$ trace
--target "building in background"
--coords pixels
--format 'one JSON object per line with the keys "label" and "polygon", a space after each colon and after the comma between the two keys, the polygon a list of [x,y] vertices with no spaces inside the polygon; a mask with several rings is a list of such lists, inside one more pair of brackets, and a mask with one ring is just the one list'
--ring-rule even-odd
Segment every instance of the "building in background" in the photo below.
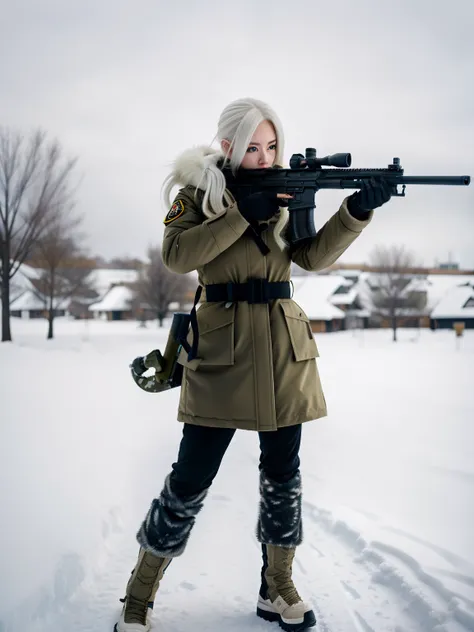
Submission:
{"label": "building in background", "polygon": [[[374,319],[370,302],[367,298],[368,287],[377,283],[378,271],[363,265],[336,264],[322,273],[307,273],[293,277],[294,299],[302,308],[307,315],[312,332],[330,332],[372,326],[390,327],[390,322]],[[454,322],[464,322],[466,328],[474,328],[474,273],[454,268],[439,267],[434,269],[407,270],[406,293],[418,293],[426,298],[425,307],[415,310],[411,308],[403,316],[400,326],[411,327],[452,328]],[[67,301],[57,301],[55,307],[57,314],[81,318],[99,318],[107,320],[141,319],[140,313],[147,307],[135,305],[132,287],[138,276],[138,271],[131,269],[96,268],[92,271],[90,277],[94,289],[89,296],[76,296]],[[44,317],[47,304],[46,298],[40,296],[34,288],[34,282],[40,275],[40,269],[23,264],[13,279],[11,287],[11,316],[31,318]],[[194,293],[193,288],[187,297],[187,304],[170,306],[170,311],[191,309]],[[146,318],[154,318],[155,314],[148,314]]]}
{"label": "building in background", "polygon": [[124,284],[113,285],[101,300],[90,305],[89,310],[93,315],[93,317],[111,321],[122,320],[129,320],[134,318],[133,301],[133,292],[131,288]]}
{"label": "building in background", "polygon": [[455,323],[463,323],[465,329],[474,329],[474,280],[471,280],[450,289],[437,304],[430,314],[430,325],[432,329],[452,329]]}
{"label": "building in background", "polygon": [[[11,316],[16,317],[30,319],[47,317],[47,298],[36,295],[33,291],[29,290],[10,303],[10,312]],[[67,313],[65,302],[61,299],[54,301],[53,305],[55,316],[65,316]]]}
{"label": "building in background", "polygon": [[[48,308],[48,298],[41,293],[35,286],[35,282],[40,278],[42,270],[22,263],[12,280],[10,287],[10,316],[28,319],[41,318],[47,317],[46,313]],[[68,301],[62,299],[58,299],[54,301],[55,316],[63,316],[67,314]]]}
{"label": "building in background", "polygon": [[130,306],[126,309],[112,310],[122,312],[122,318],[117,314],[107,316],[90,307],[103,301],[110,291],[116,287],[125,286],[130,286],[138,279],[138,270],[130,269],[95,268],[91,273],[89,278],[91,286],[95,289],[93,295],[73,297],[69,306],[69,312],[75,318],[94,318],[102,317],[111,320],[123,319],[125,313],[131,309]]}
{"label": "building in background", "polygon": [[[89,277],[92,288],[86,295],[75,295],[67,299],[58,299],[55,303],[56,316],[63,316],[67,315],[76,318],[86,318],[93,317],[95,312],[89,309],[91,305],[102,301],[114,287],[131,284],[136,281],[138,274],[137,270],[125,269],[93,269]],[[45,317],[45,311],[47,307],[47,297],[43,296],[35,287],[35,281],[40,278],[42,270],[22,263],[12,280],[11,291],[10,311],[12,316],[27,318],[38,318]],[[116,313],[109,319],[116,319]]]}
{"label": "building in background", "polygon": [[346,313],[331,302],[331,298],[338,289],[346,284],[344,277],[332,275],[309,274],[293,278],[294,293],[293,298],[298,305],[303,309],[309,320],[310,327],[313,332],[329,332],[338,331],[345,328]]}

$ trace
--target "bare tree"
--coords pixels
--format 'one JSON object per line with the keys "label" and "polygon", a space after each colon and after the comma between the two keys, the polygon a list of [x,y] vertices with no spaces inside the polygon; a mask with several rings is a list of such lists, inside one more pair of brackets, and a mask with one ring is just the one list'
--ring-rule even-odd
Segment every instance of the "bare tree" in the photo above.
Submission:
{"label": "bare tree", "polygon": [[414,253],[408,250],[402,245],[395,245],[390,247],[378,246],[370,253],[369,261],[371,266],[377,269],[378,273],[369,279],[369,299],[373,313],[376,317],[389,320],[393,331],[393,341],[397,341],[397,330],[401,318],[411,315],[419,318],[422,311],[426,305],[427,299],[425,288],[420,279],[413,274],[413,269],[418,266]]}
{"label": "bare tree", "polygon": [[2,310],[2,341],[11,341],[10,314],[10,282],[20,266],[30,254],[32,247],[45,231],[58,208],[67,206],[72,199],[71,176],[76,160],[63,160],[61,147],[58,142],[48,142],[44,131],[34,131],[27,140],[19,133],[0,127],[0,271]]}
{"label": "bare tree", "polygon": [[53,322],[58,310],[67,307],[70,300],[74,297],[86,297],[94,291],[88,278],[94,267],[84,256],[81,244],[84,236],[77,231],[82,221],[81,217],[72,215],[70,207],[56,209],[54,217],[40,238],[38,238],[34,246],[34,263],[42,270],[39,278],[32,281],[35,294],[44,301],[48,320],[48,328],[47,339],[53,339]]}
{"label": "bare tree", "polygon": [[150,246],[147,252],[148,261],[139,273],[138,279],[134,285],[135,302],[143,308],[148,309],[155,314],[159,322],[159,326],[163,327],[163,321],[169,310],[169,304],[173,302],[184,302],[192,287],[192,283],[189,275],[182,275],[171,272],[164,265],[160,248]]}

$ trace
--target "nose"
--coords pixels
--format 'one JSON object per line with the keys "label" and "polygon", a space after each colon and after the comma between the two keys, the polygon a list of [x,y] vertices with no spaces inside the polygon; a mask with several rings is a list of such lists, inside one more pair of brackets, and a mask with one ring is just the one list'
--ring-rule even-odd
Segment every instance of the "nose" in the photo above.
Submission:
{"label": "nose", "polygon": [[264,165],[269,163],[269,152],[266,151],[268,150],[262,149],[260,156],[259,163],[260,165]]}

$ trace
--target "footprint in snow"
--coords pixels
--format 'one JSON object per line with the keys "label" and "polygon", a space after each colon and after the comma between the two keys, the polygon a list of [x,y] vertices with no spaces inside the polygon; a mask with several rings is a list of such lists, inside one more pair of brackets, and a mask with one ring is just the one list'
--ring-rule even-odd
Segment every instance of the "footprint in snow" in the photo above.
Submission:
{"label": "footprint in snow", "polygon": [[222,502],[231,502],[231,499],[228,497],[223,495],[217,494],[213,494],[211,498],[213,499],[211,500],[216,500]]}

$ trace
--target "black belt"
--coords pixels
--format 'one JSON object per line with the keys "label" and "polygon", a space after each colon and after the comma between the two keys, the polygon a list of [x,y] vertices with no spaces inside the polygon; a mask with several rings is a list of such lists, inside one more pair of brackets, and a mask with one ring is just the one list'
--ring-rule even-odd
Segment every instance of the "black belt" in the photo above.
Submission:
{"label": "black belt", "polygon": [[228,283],[205,285],[206,301],[215,302],[226,301],[224,302],[246,301],[250,304],[261,303],[268,303],[270,300],[282,298],[291,298],[291,286],[290,282],[270,282],[262,278],[249,278],[247,282],[243,283]]}
{"label": "black belt", "polygon": [[[224,302],[246,301],[251,304],[258,303],[268,303],[269,300],[281,298],[291,298],[291,282],[269,282],[265,279],[261,278],[249,278],[247,282],[243,283],[233,283],[211,284],[205,286],[206,294],[206,301],[213,302]],[[191,346],[184,337],[180,340],[181,344],[188,353],[188,362],[197,357],[199,335],[196,311],[196,307],[201,295],[202,290],[202,286],[199,285],[196,291],[193,307],[190,314],[190,321],[193,334],[193,341]]]}

